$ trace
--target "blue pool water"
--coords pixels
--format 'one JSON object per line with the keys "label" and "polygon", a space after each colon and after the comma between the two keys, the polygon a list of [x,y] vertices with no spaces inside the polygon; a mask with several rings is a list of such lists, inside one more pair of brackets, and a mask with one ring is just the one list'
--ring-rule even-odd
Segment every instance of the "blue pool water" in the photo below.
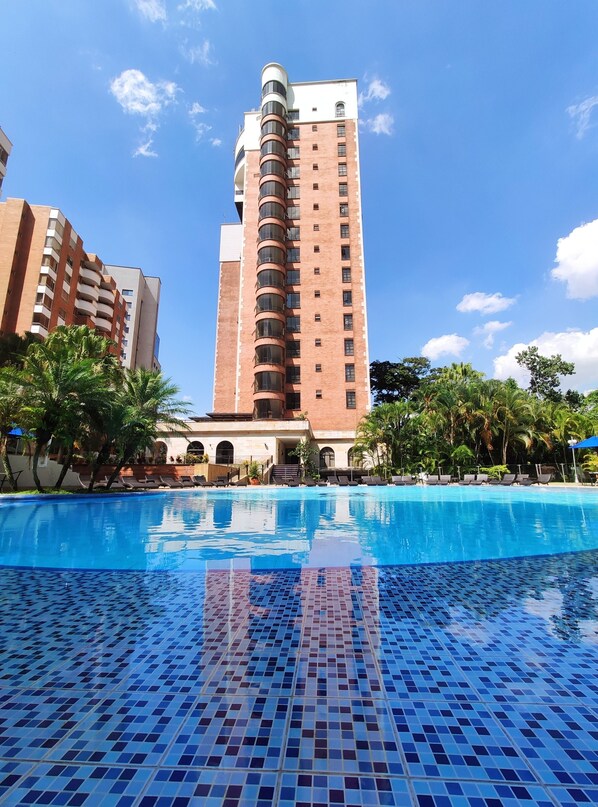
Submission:
{"label": "blue pool water", "polygon": [[358,564],[385,565],[472,560],[546,554],[598,548],[598,491],[536,489],[472,488],[454,487],[437,489],[421,488],[368,489],[282,489],[197,491],[54,500],[40,503],[10,501],[0,507],[0,563],[35,567],[158,570],[191,570],[234,560],[241,566],[249,561],[253,568],[293,568]]}
{"label": "blue pool water", "polygon": [[598,568],[596,491],[452,489],[201,492],[0,504],[0,804],[104,807],[358,807],[392,805],[419,807],[551,807],[598,803]]}

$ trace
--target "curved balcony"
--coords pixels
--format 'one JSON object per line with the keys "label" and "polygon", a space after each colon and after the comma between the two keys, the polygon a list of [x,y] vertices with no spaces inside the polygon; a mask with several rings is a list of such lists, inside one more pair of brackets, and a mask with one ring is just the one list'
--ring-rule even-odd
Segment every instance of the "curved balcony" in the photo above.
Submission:
{"label": "curved balcony", "polygon": [[255,287],[255,291],[268,289],[279,290],[284,290],[286,285],[286,278],[284,273],[277,269],[265,269],[258,273]]}
{"label": "curved balcony", "polygon": [[79,279],[85,281],[89,284],[99,286],[102,279],[102,275],[99,269],[95,268],[93,264],[87,263],[80,265],[79,275]]}
{"label": "curved balcony", "polygon": [[96,312],[96,307],[94,303],[87,301],[89,300],[82,299],[78,296],[75,302],[75,308],[76,312],[93,317]]}
{"label": "curved balcony", "polygon": [[267,313],[284,314],[285,308],[285,298],[283,294],[277,293],[262,293],[256,298],[255,314],[257,315]]}
{"label": "curved balcony", "polygon": [[274,343],[284,345],[285,333],[285,320],[284,316],[279,318],[270,316],[266,316],[256,321],[256,328],[254,332],[255,341],[263,340]]}
{"label": "curved balcony", "polygon": [[77,297],[82,299],[91,301],[95,304],[98,300],[99,294],[99,289],[97,286],[89,285],[80,282],[77,286]]}
{"label": "curved balcony", "polygon": [[258,219],[260,222],[265,219],[272,219],[281,223],[286,227],[286,209],[284,205],[279,202],[271,201],[260,202],[258,214]]}
{"label": "curved balcony", "polygon": [[254,404],[253,417],[255,419],[282,419],[284,415],[284,401],[278,398],[258,398],[256,395]]}
{"label": "curved balcony", "polygon": [[113,314],[113,310],[110,306],[98,301],[96,308],[96,315],[101,318],[108,319],[112,322]]}
{"label": "curved balcony", "polygon": [[114,306],[115,293],[112,289],[101,286],[98,292],[98,301],[103,303],[107,305]]}
{"label": "curved balcony", "polygon": [[101,317],[94,317],[93,321],[96,328],[108,334],[112,334],[112,324],[111,320],[105,319]]}
{"label": "curved balcony", "polygon": [[254,382],[254,393],[261,393],[265,392],[269,393],[284,393],[285,382],[285,378],[283,373],[279,371],[264,371],[260,370],[255,373]]}
{"label": "curved balcony", "polygon": [[263,365],[273,366],[272,367],[279,372],[281,371],[277,367],[284,366],[285,360],[284,350],[280,345],[274,344],[263,344],[255,347],[254,366]]}

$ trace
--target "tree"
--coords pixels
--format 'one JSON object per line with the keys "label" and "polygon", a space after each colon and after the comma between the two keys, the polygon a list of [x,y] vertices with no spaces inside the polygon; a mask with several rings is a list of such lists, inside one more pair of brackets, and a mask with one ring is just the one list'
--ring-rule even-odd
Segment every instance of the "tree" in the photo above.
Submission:
{"label": "tree", "polygon": [[125,371],[122,384],[114,393],[114,408],[112,416],[119,424],[114,446],[116,451],[117,459],[116,466],[108,482],[108,488],[112,485],[125,464],[131,461],[136,454],[151,447],[157,438],[161,429],[183,429],[187,426],[181,418],[189,414],[190,408],[188,404],[175,398],[179,388],[160,373],[142,368]]}
{"label": "tree", "polygon": [[8,453],[8,442],[10,438],[10,432],[19,425],[23,396],[18,371],[9,367],[2,367],[0,371],[0,453],[3,469],[13,490],[17,489]]}
{"label": "tree", "polygon": [[28,348],[30,344],[41,342],[41,337],[30,332],[25,332],[22,336],[15,333],[8,333],[0,335],[0,367],[11,366],[21,368]]}
{"label": "tree", "polygon": [[549,357],[540,355],[538,346],[530,346],[516,355],[516,362],[530,372],[530,382],[528,388],[529,392],[541,398],[558,402],[563,398],[560,388],[559,376],[574,375],[575,367],[573,363],[564,361],[559,353]]}
{"label": "tree", "polygon": [[419,386],[423,378],[427,376],[430,371],[430,361],[423,357],[408,357],[399,362],[375,361],[370,364],[370,383],[376,404],[404,401],[410,399]]}

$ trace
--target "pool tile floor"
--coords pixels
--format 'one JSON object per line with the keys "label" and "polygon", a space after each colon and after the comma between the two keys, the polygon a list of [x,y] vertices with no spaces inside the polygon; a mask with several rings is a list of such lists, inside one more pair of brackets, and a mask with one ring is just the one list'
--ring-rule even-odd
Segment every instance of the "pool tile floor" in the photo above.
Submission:
{"label": "pool tile floor", "polygon": [[202,573],[65,571],[0,568],[0,804],[7,805],[236,806],[402,805],[479,807],[598,804],[598,551],[558,556],[424,566],[267,570],[208,570]]}

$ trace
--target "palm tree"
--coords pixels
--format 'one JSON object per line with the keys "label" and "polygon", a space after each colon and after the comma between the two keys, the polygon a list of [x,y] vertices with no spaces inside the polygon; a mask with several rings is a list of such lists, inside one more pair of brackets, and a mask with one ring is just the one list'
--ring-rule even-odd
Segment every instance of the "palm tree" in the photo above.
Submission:
{"label": "palm tree", "polygon": [[11,367],[2,367],[0,371],[0,453],[3,469],[13,490],[17,489],[8,453],[8,442],[10,438],[10,433],[15,427],[20,425],[20,417],[23,398],[19,372]]}
{"label": "palm tree", "polygon": [[115,393],[115,409],[112,416],[120,423],[115,442],[117,457],[117,464],[108,482],[110,487],[126,463],[130,462],[136,454],[152,446],[161,430],[186,429],[186,424],[182,418],[190,413],[189,404],[176,399],[179,389],[171,380],[163,377],[161,373],[141,368],[136,369],[125,371],[122,386]]}

